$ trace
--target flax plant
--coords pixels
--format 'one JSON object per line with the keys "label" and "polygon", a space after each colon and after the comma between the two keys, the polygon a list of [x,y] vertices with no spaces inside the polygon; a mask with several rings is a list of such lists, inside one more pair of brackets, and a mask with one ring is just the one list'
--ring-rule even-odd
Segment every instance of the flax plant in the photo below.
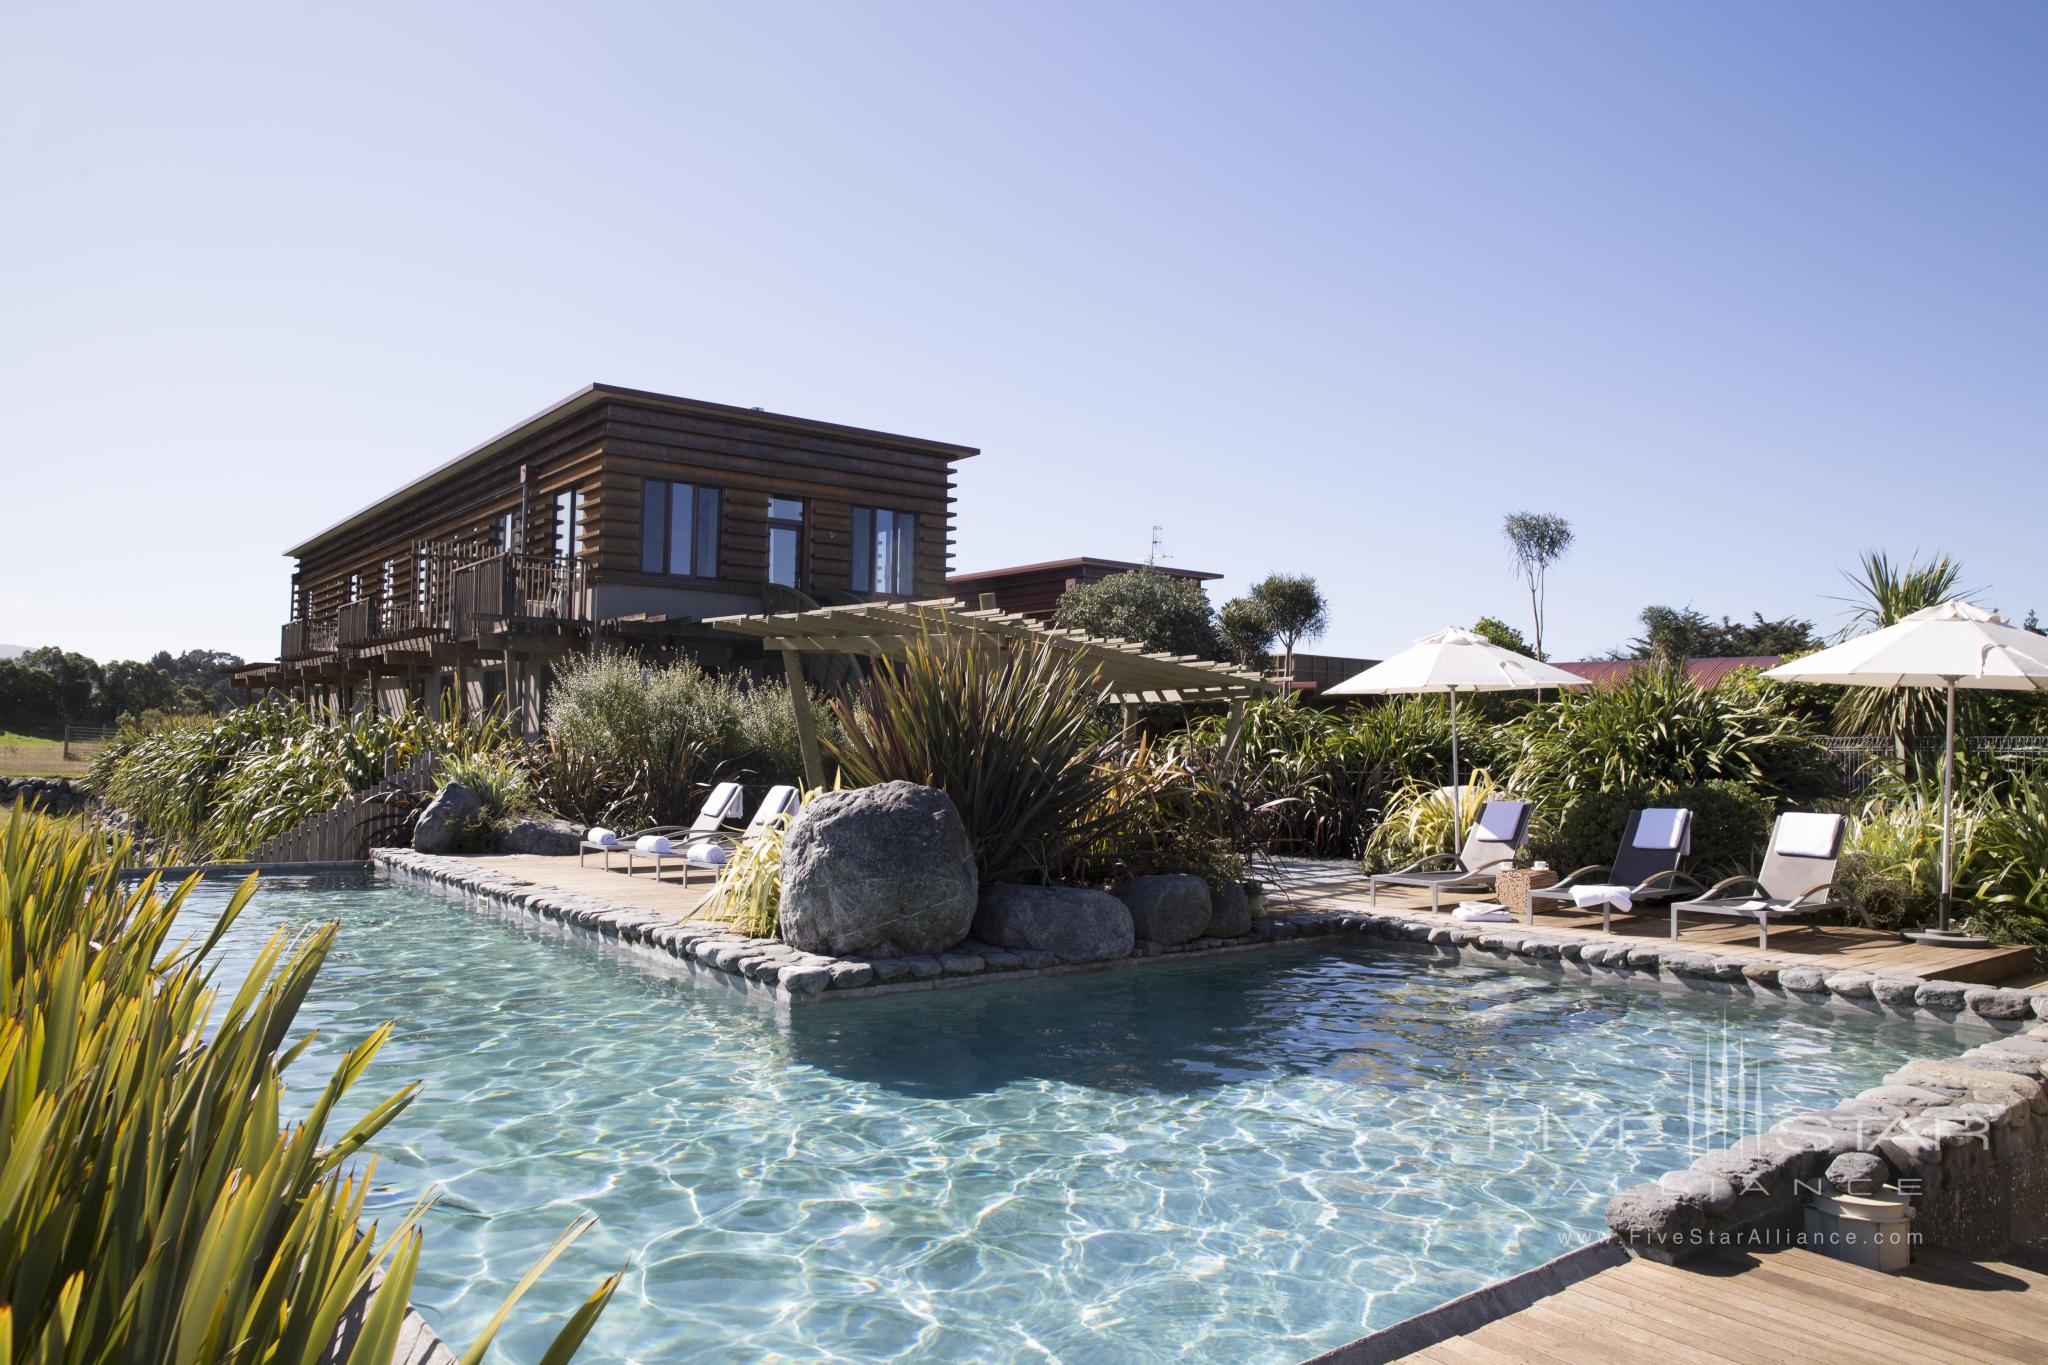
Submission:
{"label": "flax plant", "polygon": [[[297,1122],[282,1119],[286,1076],[312,1040],[287,1036],[336,935],[335,925],[273,934],[224,1006],[212,954],[256,890],[251,877],[203,939],[171,940],[193,880],[166,891],[152,878],[124,887],[110,860],[81,831],[16,810],[0,831],[0,1312],[0,1363],[265,1361],[276,1365],[380,1365],[392,1359],[422,1250],[421,1203],[386,1230],[362,1221],[375,1167],[351,1160],[415,1097],[416,1085],[376,1102],[338,1134],[328,1131],[344,1101],[390,1034],[388,1023],[349,1048]],[[569,1360],[617,1286],[612,1276],[570,1318],[543,1359]],[[530,1275],[463,1359],[478,1362]],[[542,1259],[544,1268],[588,1225],[576,1223]],[[359,1321],[345,1352],[334,1343],[351,1308]]]}
{"label": "flax plant", "polygon": [[980,648],[950,635],[926,635],[913,642],[903,658],[879,661],[856,703],[840,696],[832,702],[839,733],[825,738],[849,785],[869,785],[899,779],[940,787],[950,795],[971,837],[983,884],[1023,878],[1044,880],[1111,817],[1102,799],[1114,781],[1109,768],[1116,742],[1092,723],[1106,692],[1096,668],[1044,641],[1021,641],[998,648]]}

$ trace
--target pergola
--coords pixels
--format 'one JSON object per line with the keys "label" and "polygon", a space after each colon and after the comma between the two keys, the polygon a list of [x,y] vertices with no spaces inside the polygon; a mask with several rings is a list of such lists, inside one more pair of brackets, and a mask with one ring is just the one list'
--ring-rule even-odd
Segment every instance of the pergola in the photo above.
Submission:
{"label": "pergola", "polygon": [[1231,709],[1227,743],[1235,744],[1246,698],[1278,690],[1257,672],[1193,656],[1154,652],[1133,641],[1045,625],[1035,619],[989,607],[972,608],[954,598],[908,602],[869,602],[799,611],[706,618],[703,625],[760,639],[765,648],[781,652],[794,704],[808,782],[822,787],[826,779],[800,660],[805,653],[897,657],[919,638],[941,635],[967,639],[976,647],[1001,648],[1022,642],[1039,643],[1079,656],[1096,668],[1105,689],[1105,700],[1121,703],[1227,703]]}

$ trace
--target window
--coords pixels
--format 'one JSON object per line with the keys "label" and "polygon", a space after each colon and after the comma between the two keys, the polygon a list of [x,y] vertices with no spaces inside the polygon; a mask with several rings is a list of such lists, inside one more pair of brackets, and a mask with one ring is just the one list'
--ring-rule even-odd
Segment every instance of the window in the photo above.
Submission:
{"label": "window", "polygon": [[716,579],[719,573],[719,530],[721,489],[647,478],[643,484],[641,570],[646,573]]}
{"label": "window", "polygon": [[567,560],[579,554],[583,528],[584,500],[579,490],[565,489],[556,494],[554,526],[554,554],[557,559]]}
{"label": "window", "polygon": [[768,502],[768,582],[794,589],[803,588],[803,551],[805,503],[800,499],[771,496]]}
{"label": "window", "polygon": [[497,530],[498,540],[498,549],[508,552],[515,550],[515,536],[516,514],[508,510],[499,517]]}
{"label": "window", "polygon": [[854,511],[853,554],[853,586],[856,591],[910,595],[915,593],[916,516],[907,512],[856,507]]}

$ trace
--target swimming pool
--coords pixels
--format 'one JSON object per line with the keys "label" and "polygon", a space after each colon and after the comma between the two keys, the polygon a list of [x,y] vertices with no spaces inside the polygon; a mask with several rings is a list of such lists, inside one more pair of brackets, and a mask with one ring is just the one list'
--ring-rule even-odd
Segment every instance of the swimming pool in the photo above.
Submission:
{"label": "swimming pool", "polygon": [[[223,945],[230,980],[275,925],[339,920],[340,939],[300,1020],[323,1034],[294,1091],[303,1103],[340,1048],[389,1017],[399,1028],[356,1094],[360,1104],[418,1078],[423,1092],[380,1140],[374,1212],[387,1218],[436,1186],[415,1303],[459,1349],[559,1230],[584,1211],[601,1219],[528,1298],[500,1358],[533,1360],[551,1332],[534,1310],[566,1311],[611,1269],[631,1266],[583,1361],[1297,1360],[1531,1266],[1600,1234],[1607,1195],[1732,1139],[1730,1129],[1836,1101],[1913,1057],[1953,1053],[1953,1031],[1830,1011],[1732,1007],[1664,992],[1440,963],[1389,945],[1297,947],[800,1009],[780,1019],[759,1001],[630,949],[402,884],[272,879]],[[192,903],[195,921],[225,901],[230,886],[209,883]],[[1727,1108],[1757,1091],[1762,1117]]]}

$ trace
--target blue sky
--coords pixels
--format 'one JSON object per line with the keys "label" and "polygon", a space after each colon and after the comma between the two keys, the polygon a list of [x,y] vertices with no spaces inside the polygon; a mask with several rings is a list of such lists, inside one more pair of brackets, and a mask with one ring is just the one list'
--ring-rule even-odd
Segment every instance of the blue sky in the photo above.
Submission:
{"label": "blue sky", "polygon": [[1992,605],[2048,611],[2039,529],[2048,457],[2048,16],[2041,4],[1031,5],[14,6],[0,48],[0,388],[6,521],[0,640],[123,655],[204,645],[267,657],[287,607],[286,545],[594,378],[982,446],[960,477],[958,569],[1084,554],[1142,558],[1156,522],[1176,564],[1227,573],[1216,600],[1272,569],[1316,574],[1334,604],[1326,651],[1381,655],[1438,626],[1527,612],[1498,531],[1507,511],[1560,512],[1580,538],[1552,578],[1550,644],[1563,657],[1620,644],[1648,602],[1839,621],[1839,571],[1866,548],[1955,552]]}

